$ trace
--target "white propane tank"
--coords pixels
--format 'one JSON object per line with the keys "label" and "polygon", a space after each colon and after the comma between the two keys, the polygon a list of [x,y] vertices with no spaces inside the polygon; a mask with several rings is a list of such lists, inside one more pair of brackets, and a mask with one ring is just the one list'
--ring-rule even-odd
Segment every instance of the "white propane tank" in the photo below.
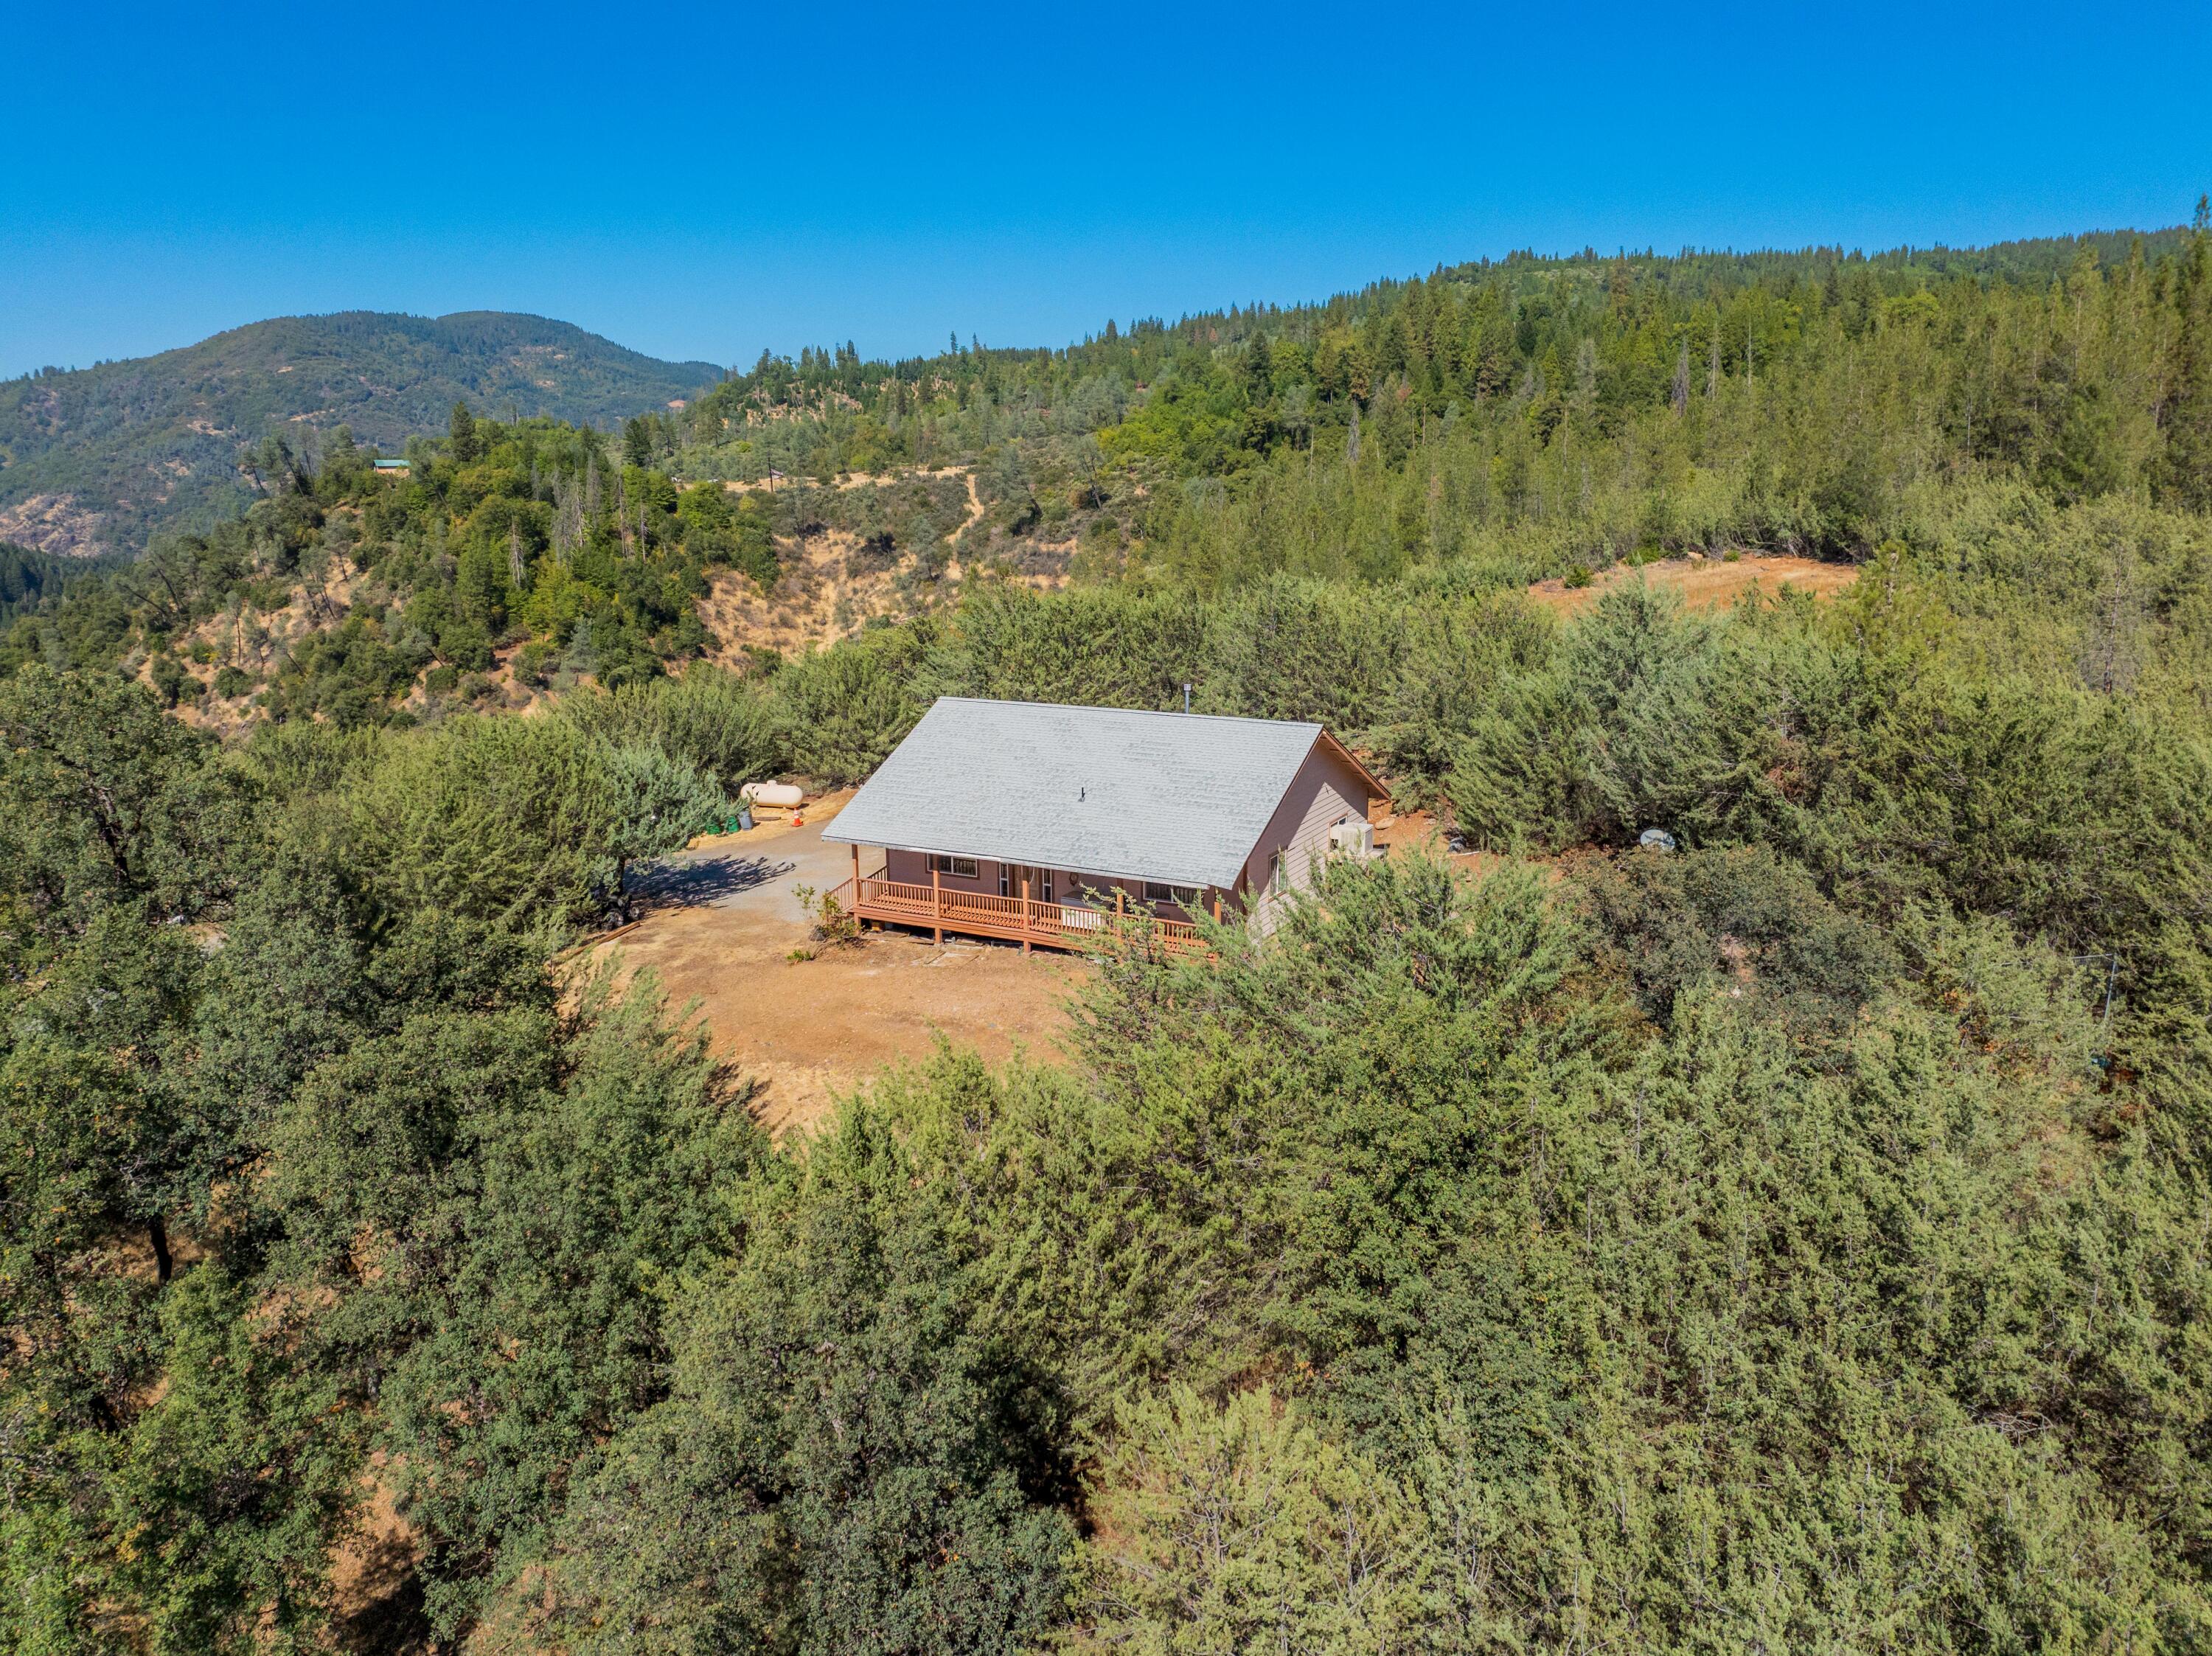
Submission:
{"label": "white propane tank", "polygon": [[796,785],[772,782],[750,782],[742,786],[739,791],[739,798],[761,805],[781,808],[796,808],[803,803],[803,791]]}

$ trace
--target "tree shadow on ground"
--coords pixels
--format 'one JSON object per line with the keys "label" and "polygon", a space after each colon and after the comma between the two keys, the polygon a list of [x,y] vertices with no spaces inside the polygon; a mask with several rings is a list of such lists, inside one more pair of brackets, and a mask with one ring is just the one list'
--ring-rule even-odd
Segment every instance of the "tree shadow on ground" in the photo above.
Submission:
{"label": "tree shadow on ground", "polygon": [[710,904],[768,883],[792,871],[797,864],[789,861],[771,861],[767,856],[724,856],[657,864],[633,871],[624,895],[634,909],[694,907]]}
{"label": "tree shadow on ground", "polygon": [[371,1546],[362,1569],[364,1579],[382,1583],[382,1590],[360,1605],[338,1616],[332,1629],[336,1647],[351,1656],[428,1656],[436,1649],[420,1577],[415,1573],[412,1544],[401,1537],[383,1538]]}

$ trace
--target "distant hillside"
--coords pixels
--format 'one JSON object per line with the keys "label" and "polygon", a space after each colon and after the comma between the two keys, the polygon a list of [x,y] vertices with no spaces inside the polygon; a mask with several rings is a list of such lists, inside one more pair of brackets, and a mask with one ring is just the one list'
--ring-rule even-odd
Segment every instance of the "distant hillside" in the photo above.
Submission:
{"label": "distant hillside", "polygon": [[140,547],[157,526],[205,525],[235,513],[252,496],[236,466],[240,449],[277,430],[293,437],[349,425],[358,442],[396,452],[410,434],[443,430],[453,402],[464,398],[480,410],[600,423],[689,398],[720,376],[714,364],[654,360],[568,324],[532,316],[479,311],[435,318],[359,312],[264,320],[157,356],[16,379],[0,387],[0,537],[47,553],[81,556]]}
{"label": "distant hillside", "polygon": [[58,598],[64,593],[119,565],[121,557],[64,557],[47,555],[0,540],[0,623],[46,601]]}

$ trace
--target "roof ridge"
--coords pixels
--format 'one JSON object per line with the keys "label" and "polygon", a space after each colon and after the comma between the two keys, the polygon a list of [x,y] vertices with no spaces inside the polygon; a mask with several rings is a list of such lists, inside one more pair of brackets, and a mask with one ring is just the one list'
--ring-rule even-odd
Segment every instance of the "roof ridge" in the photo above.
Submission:
{"label": "roof ridge", "polygon": [[1335,741],[1321,723],[965,696],[940,696],[823,833],[824,840],[985,858],[1086,872],[1233,889],[1304,766]]}
{"label": "roof ridge", "polygon": [[1012,698],[973,696],[944,694],[935,698],[931,706],[947,701],[981,706],[1011,707],[1060,711],[1123,713],[1160,718],[1267,725],[1272,728],[1318,730],[1327,729],[1322,721],[1264,719],[1253,716],[1206,713],[1169,709],[1126,708],[1092,704],[1063,703],[1026,701]]}

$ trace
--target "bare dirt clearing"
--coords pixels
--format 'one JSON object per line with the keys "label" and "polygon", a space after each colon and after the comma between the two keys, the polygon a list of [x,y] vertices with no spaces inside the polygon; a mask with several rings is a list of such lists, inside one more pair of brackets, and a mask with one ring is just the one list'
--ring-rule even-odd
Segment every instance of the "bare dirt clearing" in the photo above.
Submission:
{"label": "bare dirt clearing", "polygon": [[1592,606],[1607,588],[1642,577],[1656,586],[1671,587],[1681,593],[1686,608],[1699,610],[1724,608],[1754,589],[1771,597],[1787,586],[1830,598],[1851,586],[1858,577],[1858,566],[1796,556],[1744,557],[1732,563],[1719,559],[1671,560],[1637,569],[1620,565],[1596,576],[1587,587],[1568,589],[1559,578],[1536,583],[1528,590],[1534,602],[1570,616]]}
{"label": "bare dirt clearing", "polygon": [[590,948],[588,960],[615,959],[623,972],[655,972],[674,1009],[696,999],[718,1052],[758,1086],[755,1115],[776,1135],[810,1131],[827,1116],[837,1095],[852,1092],[889,1063],[927,1058],[940,1038],[999,1063],[1020,1049],[1038,1060],[1059,1061],[1058,1038],[1067,1026],[1064,1001],[1090,970],[1077,958],[960,939],[934,946],[927,936],[870,931],[860,943],[794,963],[787,956],[807,941],[808,925],[793,889],[800,883],[826,889],[850,874],[849,849],[822,842],[820,831],[848,795],[807,807],[803,827],[766,822],[746,834],[706,838],[659,865],[638,883],[653,906],[643,919]]}
{"label": "bare dirt clearing", "polygon": [[[886,561],[861,535],[845,529],[820,529],[799,537],[778,537],[782,571],[773,591],[764,594],[750,577],[726,568],[709,573],[708,593],[697,603],[701,618],[715,640],[708,659],[740,670],[750,664],[749,650],[767,647],[788,656],[855,635],[874,618],[905,619],[924,609],[951,604],[971,574],[979,547],[987,552],[993,543],[975,532],[985,513],[971,466],[948,466],[937,470],[894,474],[854,474],[828,486],[838,490],[957,478],[966,489],[964,517],[943,537],[953,555],[934,575],[922,580],[916,552],[908,549]],[[984,557],[1006,579],[1044,591],[1063,585],[1075,542],[1055,542],[1032,536],[1022,541],[1015,558]],[[763,490],[765,484],[724,482],[721,488],[739,494]]]}
{"label": "bare dirt clearing", "polygon": [[90,558],[109,549],[99,537],[103,517],[100,513],[80,507],[76,494],[45,493],[33,494],[0,509],[0,539],[54,555]]}

